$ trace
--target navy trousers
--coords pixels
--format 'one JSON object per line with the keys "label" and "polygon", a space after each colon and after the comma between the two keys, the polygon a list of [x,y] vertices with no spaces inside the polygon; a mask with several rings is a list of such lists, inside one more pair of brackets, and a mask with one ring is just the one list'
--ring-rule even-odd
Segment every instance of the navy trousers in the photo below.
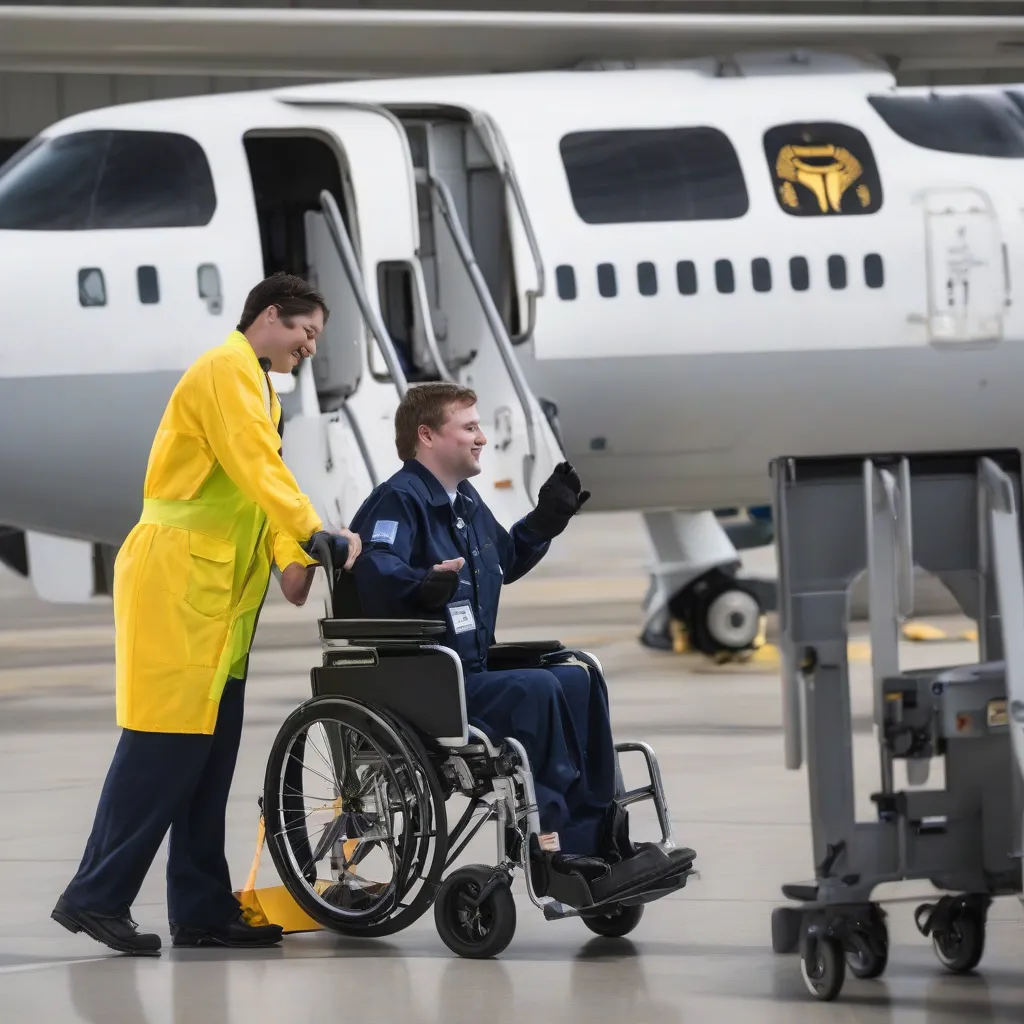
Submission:
{"label": "navy trousers", "polygon": [[599,854],[605,817],[615,793],[615,759],[607,691],[601,678],[581,665],[556,665],[551,668],[478,672],[465,675],[468,719],[496,744],[509,735],[522,743],[531,762],[542,830],[558,833],[562,852],[578,854]]}
{"label": "navy trousers", "polygon": [[76,908],[114,916],[127,912],[134,901],[165,836],[170,828],[167,870],[167,902],[169,923],[202,930],[224,926],[238,915],[239,905],[233,896],[224,849],[226,807],[236,762],[243,721],[245,680],[230,679],[225,686],[213,735],[143,732],[123,729],[102,790],[93,826],[79,870],[63,894]]}

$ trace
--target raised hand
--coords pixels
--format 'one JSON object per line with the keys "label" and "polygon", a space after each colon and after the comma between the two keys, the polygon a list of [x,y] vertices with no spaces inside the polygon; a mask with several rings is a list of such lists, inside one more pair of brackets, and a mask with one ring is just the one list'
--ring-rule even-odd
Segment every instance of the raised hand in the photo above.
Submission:
{"label": "raised hand", "polygon": [[592,494],[582,488],[580,478],[570,463],[564,462],[557,465],[548,479],[539,490],[537,507],[525,517],[525,522],[544,537],[551,539],[564,531],[569,521],[582,507]]}

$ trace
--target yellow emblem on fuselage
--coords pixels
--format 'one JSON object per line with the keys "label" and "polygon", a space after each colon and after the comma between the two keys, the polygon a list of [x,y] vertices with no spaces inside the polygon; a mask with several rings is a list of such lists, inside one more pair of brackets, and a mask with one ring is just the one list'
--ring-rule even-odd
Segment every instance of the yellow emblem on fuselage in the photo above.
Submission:
{"label": "yellow emblem on fuselage", "polygon": [[[839,214],[842,198],[863,174],[862,165],[850,151],[842,147],[825,144],[821,145],[786,145],[779,151],[775,168],[776,176],[784,182],[779,188],[780,202],[793,210],[800,206],[796,186],[800,185],[809,190],[816,199],[821,213],[834,212]],[[857,186],[855,193],[862,207],[867,208],[871,202],[870,189],[863,183]]]}

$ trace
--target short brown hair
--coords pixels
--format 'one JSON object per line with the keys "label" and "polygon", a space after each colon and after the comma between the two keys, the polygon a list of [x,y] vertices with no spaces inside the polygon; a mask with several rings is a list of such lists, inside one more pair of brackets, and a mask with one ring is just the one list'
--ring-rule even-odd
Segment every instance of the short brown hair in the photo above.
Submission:
{"label": "short brown hair", "polygon": [[323,297],[310,285],[300,277],[279,272],[268,277],[252,288],[247,297],[237,328],[242,333],[251,326],[262,311],[271,305],[278,306],[283,320],[298,315],[310,315],[319,307],[322,311],[325,325],[329,319],[330,311]]}
{"label": "short brown hair", "polygon": [[477,395],[472,389],[448,382],[429,382],[410,386],[397,408],[395,416],[396,446],[399,458],[404,461],[414,459],[418,443],[418,430],[420,425],[426,425],[432,430],[438,430],[446,423],[450,406],[469,406],[477,403]]}

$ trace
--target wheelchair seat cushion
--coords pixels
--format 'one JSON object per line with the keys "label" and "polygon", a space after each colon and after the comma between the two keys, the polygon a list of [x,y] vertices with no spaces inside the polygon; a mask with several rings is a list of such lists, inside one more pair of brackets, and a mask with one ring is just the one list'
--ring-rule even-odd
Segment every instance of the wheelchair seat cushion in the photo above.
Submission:
{"label": "wheelchair seat cushion", "polygon": [[422,640],[444,636],[446,629],[445,622],[436,620],[402,619],[326,618],[320,620],[320,629],[322,640]]}

